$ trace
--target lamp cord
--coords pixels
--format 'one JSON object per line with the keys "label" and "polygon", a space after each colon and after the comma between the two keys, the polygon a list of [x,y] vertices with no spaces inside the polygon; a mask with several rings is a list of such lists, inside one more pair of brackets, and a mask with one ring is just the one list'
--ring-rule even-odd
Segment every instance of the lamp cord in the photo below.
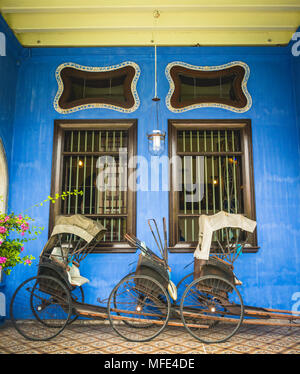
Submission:
{"label": "lamp cord", "polygon": [[157,98],[157,51],[156,47],[157,48],[155,44],[155,93],[154,97]]}

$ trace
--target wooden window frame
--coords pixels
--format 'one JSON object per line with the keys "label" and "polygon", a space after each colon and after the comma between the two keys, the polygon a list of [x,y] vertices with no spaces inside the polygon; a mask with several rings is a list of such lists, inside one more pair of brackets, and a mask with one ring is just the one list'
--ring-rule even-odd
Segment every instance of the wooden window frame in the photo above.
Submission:
{"label": "wooden window frame", "polygon": [[[208,120],[168,120],[168,140],[169,158],[171,159],[177,155],[177,130],[213,130],[236,129],[241,129],[242,134],[241,138],[242,166],[244,206],[244,211],[246,216],[251,219],[256,220],[254,181],[252,142],[251,120],[247,119],[235,120],[219,120],[210,119]],[[170,163],[169,182],[170,187],[169,194],[169,251],[176,253],[187,253],[194,252],[197,242],[178,242],[176,238],[178,238],[178,228],[179,194],[178,192],[173,191],[173,186],[176,185],[176,170],[173,163]],[[260,249],[257,245],[257,230],[255,230],[253,236],[253,243],[248,247],[244,247],[244,252],[255,253]]]}
{"label": "wooden window frame", "polygon": [[[247,98],[242,89],[242,85],[246,72],[242,66],[238,65],[219,70],[209,71],[195,70],[178,65],[172,67],[170,70],[170,75],[174,83],[174,91],[171,97],[170,102],[173,108],[180,109],[199,104],[219,104],[238,109],[244,109],[247,105]],[[237,99],[236,101],[229,99],[216,98],[216,100],[212,100],[212,98],[204,96],[193,99],[180,102],[179,99],[181,92],[181,86],[180,75],[183,75],[187,77],[214,79],[219,79],[228,76],[234,75],[235,77],[233,85]]]}
{"label": "wooden window frame", "polygon": [[[110,71],[101,71],[97,72],[93,71],[85,71],[67,66],[61,70],[60,74],[63,84],[63,91],[59,99],[58,104],[64,110],[72,109],[84,105],[103,104],[115,106],[125,109],[129,109],[133,107],[135,103],[135,101],[131,86],[136,73],[134,67],[128,66]],[[124,88],[124,93],[123,91],[125,102],[120,102],[113,99],[103,97],[87,98],[78,99],[70,102],[68,99],[70,95],[72,83],[72,78],[91,80],[116,78],[125,75]]]}
{"label": "wooden window frame", "polygon": [[[128,159],[136,155],[137,151],[137,120],[135,119],[129,120],[54,120],[53,152],[51,183],[51,196],[55,196],[56,193],[62,193],[61,189],[63,177],[63,158],[64,130],[84,130],[88,131],[93,130],[128,130],[128,137],[129,141],[128,146]],[[125,242],[100,242],[93,251],[93,253],[129,253],[136,252],[136,248],[132,247],[129,243]],[[127,232],[136,235],[136,192],[129,189],[127,191]],[[53,229],[56,216],[60,214],[61,208],[61,202],[59,198],[55,204],[50,204],[49,221],[49,237]]]}

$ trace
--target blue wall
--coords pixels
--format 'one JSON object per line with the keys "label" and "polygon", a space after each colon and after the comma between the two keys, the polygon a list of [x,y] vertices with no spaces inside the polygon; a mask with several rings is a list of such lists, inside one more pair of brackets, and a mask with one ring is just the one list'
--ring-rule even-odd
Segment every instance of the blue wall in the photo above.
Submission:
{"label": "blue wall", "polygon": [[[299,212],[300,200],[299,153],[299,138],[300,60],[291,56],[290,47],[158,47],[158,96],[162,98],[161,105],[162,125],[167,132],[167,119],[229,119],[250,118],[252,123],[254,170],[259,252],[255,254],[245,254],[236,263],[236,273],[243,281],[242,294],[246,304],[269,307],[291,309],[293,292],[300,291],[299,269],[300,265],[298,245],[300,238]],[[138,48],[50,48],[22,49],[19,68],[0,57],[1,75],[5,76],[5,86],[17,82],[16,90],[12,92],[7,103],[1,103],[0,133],[7,147],[11,147],[10,184],[10,209],[19,212],[46,198],[50,192],[54,119],[97,119],[138,118],[138,154],[149,158],[146,138],[154,93],[154,48]],[[125,61],[135,61],[142,71],[137,86],[141,104],[135,113],[124,114],[108,109],[91,109],[64,115],[57,113],[53,107],[53,100],[57,90],[55,71],[58,65],[64,62],[75,62],[83,65],[102,66],[117,64]],[[241,114],[217,108],[203,108],[175,115],[166,108],[164,100],[169,88],[165,73],[165,67],[171,61],[181,61],[196,65],[218,65],[237,60],[247,63],[251,69],[248,88],[254,103],[248,112]],[[137,259],[137,254],[93,254],[81,265],[81,273],[91,279],[91,283],[85,286],[86,302],[95,303],[97,297],[105,298],[120,278],[133,268],[128,265]],[[138,191],[137,196],[137,236],[152,245],[153,241],[147,226],[147,219],[153,217],[159,220],[168,214],[168,192],[146,192]],[[7,279],[9,297],[22,280],[36,273],[38,256],[47,240],[49,207],[44,206],[28,212],[36,219],[36,223],[46,228],[38,240],[27,245],[26,250],[37,258],[34,265],[30,268],[21,266],[15,269]],[[193,269],[183,267],[192,261],[192,254],[170,254],[170,262],[175,282]],[[4,114],[9,118],[9,133],[13,132],[13,140],[6,134],[6,121],[1,119]],[[12,110],[15,91],[15,110]]]}
{"label": "blue wall", "polygon": [[18,69],[20,62],[20,57],[22,53],[22,47],[16,40],[11,31],[0,16],[0,30],[5,36],[5,52],[6,56],[1,56],[0,59],[0,137],[2,140],[6,154],[9,169],[11,156],[13,136],[13,129],[15,106],[16,89],[18,74]]}

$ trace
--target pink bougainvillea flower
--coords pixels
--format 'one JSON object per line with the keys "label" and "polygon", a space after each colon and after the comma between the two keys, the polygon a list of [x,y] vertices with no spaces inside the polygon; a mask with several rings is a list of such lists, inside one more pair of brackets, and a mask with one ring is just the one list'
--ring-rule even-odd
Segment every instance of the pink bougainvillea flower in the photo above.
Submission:
{"label": "pink bougainvillea flower", "polygon": [[5,257],[0,257],[0,263],[4,264],[6,262],[7,258]]}
{"label": "pink bougainvillea flower", "polygon": [[31,264],[33,262],[29,259],[26,259],[25,262],[27,264]]}
{"label": "pink bougainvillea flower", "polygon": [[1,226],[0,229],[0,233],[5,233],[7,230],[5,227]]}
{"label": "pink bougainvillea flower", "polygon": [[11,217],[7,216],[4,218],[4,222],[7,222],[10,218]]}
{"label": "pink bougainvillea flower", "polygon": [[21,221],[23,219],[22,215],[19,215],[18,217]]}
{"label": "pink bougainvillea flower", "polygon": [[20,250],[21,250],[21,253],[24,249],[23,245]]}
{"label": "pink bougainvillea flower", "polygon": [[26,222],[21,224],[21,228],[24,232],[25,231],[29,229],[28,223]]}

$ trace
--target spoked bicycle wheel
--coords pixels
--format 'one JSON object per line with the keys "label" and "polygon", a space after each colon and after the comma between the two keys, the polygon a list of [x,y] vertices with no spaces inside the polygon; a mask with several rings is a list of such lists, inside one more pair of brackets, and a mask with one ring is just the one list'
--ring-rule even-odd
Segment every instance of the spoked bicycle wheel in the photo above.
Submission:
{"label": "spoked bicycle wheel", "polygon": [[42,275],[30,278],[23,282],[16,290],[12,298],[10,306],[10,314],[12,322],[17,331],[24,337],[30,340],[38,341],[42,341],[51,339],[58,335],[66,326],[72,314],[72,301],[69,290],[63,283],[54,277]]}
{"label": "spoked bicycle wheel", "polygon": [[[70,292],[72,301],[80,303],[84,303],[84,292],[82,287],[80,286],[76,286]],[[72,313],[73,313],[68,321],[68,325],[69,325],[75,321],[76,321],[79,316],[76,312],[74,308],[73,307]]]}
{"label": "spoked bicycle wheel", "polygon": [[132,275],[123,279],[115,286],[110,295],[107,306],[109,320],[112,327],[119,335],[129,341],[142,342],[148,341],[159,335],[167,325],[170,314],[170,300],[167,292],[160,283],[151,277],[140,275]]}
{"label": "spoked bicycle wheel", "polygon": [[[79,302],[80,303],[84,303],[84,292],[81,286],[77,286],[70,290],[70,292],[72,304],[75,303]],[[49,321],[45,319],[40,319],[40,317],[38,311],[35,311],[35,308],[32,304],[32,309],[35,316],[40,322],[48,326],[48,327],[52,327],[52,322],[51,320]],[[69,319],[68,320],[67,324],[69,325],[75,321],[76,321],[79,316],[76,312],[76,308],[72,308],[72,312]],[[55,326],[56,328],[58,324],[56,321]],[[64,323],[64,321],[61,322]]]}
{"label": "spoked bicycle wheel", "polygon": [[242,298],[236,287],[229,281],[219,276],[207,275],[194,280],[186,289],[182,297],[180,307],[181,318],[184,325],[188,332],[195,338],[204,343],[220,343],[226,341],[237,332],[243,320],[244,312],[244,307]]}
{"label": "spoked bicycle wheel", "polygon": [[176,286],[178,294],[178,297],[177,300],[179,304],[179,300],[180,301],[185,289],[188,287],[193,280],[194,273],[189,273],[178,282]]}

